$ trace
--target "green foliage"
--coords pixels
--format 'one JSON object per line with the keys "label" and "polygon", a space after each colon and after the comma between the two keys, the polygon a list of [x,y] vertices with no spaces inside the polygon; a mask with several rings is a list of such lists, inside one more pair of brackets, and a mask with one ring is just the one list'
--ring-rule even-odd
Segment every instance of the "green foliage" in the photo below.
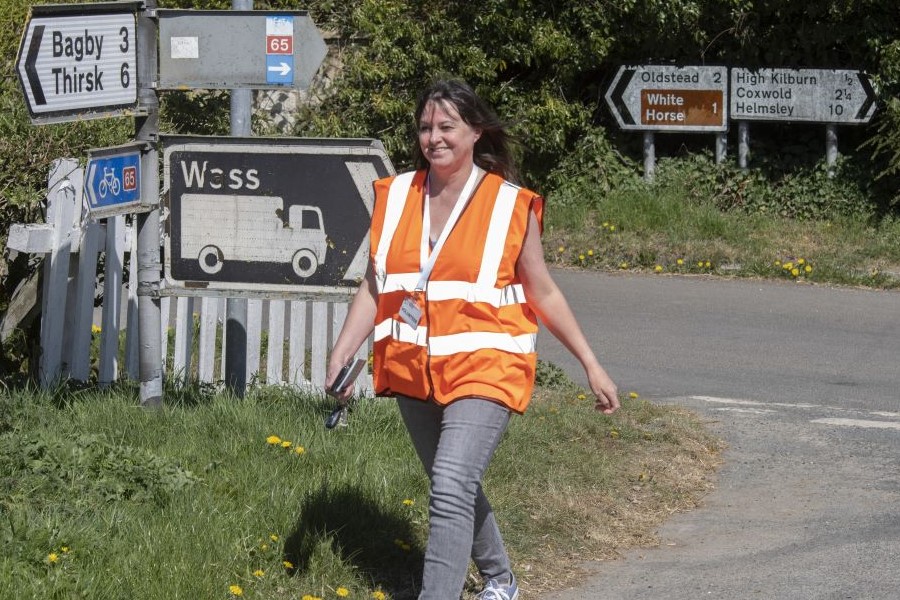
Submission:
{"label": "green foliage", "polygon": [[537,360],[537,364],[535,380],[535,385],[546,389],[565,390],[573,388],[575,384],[561,368],[552,363],[541,360]]}

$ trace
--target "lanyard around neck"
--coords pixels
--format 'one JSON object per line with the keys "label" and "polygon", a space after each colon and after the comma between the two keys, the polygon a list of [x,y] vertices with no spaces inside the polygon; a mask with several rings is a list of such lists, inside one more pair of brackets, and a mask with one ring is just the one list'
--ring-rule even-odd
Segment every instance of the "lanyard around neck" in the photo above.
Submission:
{"label": "lanyard around neck", "polygon": [[439,254],[450,232],[454,227],[470,197],[477,182],[480,170],[477,166],[473,165],[471,173],[457,200],[439,237],[429,255],[431,222],[430,215],[430,184],[426,180],[422,234],[420,249],[420,258],[421,270],[420,277],[415,289],[419,291],[424,290]]}

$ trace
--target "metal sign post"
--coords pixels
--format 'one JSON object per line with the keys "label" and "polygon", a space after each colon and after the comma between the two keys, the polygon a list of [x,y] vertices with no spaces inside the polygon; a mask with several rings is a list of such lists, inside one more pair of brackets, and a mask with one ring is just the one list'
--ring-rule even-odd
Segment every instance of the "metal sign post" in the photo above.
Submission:
{"label": "metal sign post", "polygon": [[[225,343],[224,370],[225,384],[237,397],[243,397],[246,389],[248,308],[248,300],[241,298],[227,298],[226,303],[226,315],[224,333]],[[247,89],[234,89],[231,93],[231,137],[248,137],[252,135],[251,118],[251,91]],[[293,27],[290,19],[290,32],[279,29],[274,33],[285,33],[284,37],[280,37],[270,40],[270,21],[276,24],[281,23],[283,19],[279,17],[267,17],[267,32],[266,51],[279,50],[292,54],[293,48]],[[249,10],[253,8],[253,0],[233,0],[232,5],[233,10]],[[291,55],[291,67],[294,59]]]}
{"label": "metal sign post", "polygon": [[140,402],[142,406],[154,407],[161,405],[164,398],[161,335],[161,306],[159,294],[161,275],[160,255],[159,156],[156,146],[159,136],[159,107],[157,94],[153,86],[157,67],[156,54],[157,24],[151,13],[156,7],[156,0],[146,0],[146,9],[138,18],[138,42],[141,59],[138,77],[139,101],[146,114],[135,119],[135,139],[148,147],[141,157],[141,182],[142,200],[150,210],[136,215],[138,256],[138,318],[140,342],[139,360]]}

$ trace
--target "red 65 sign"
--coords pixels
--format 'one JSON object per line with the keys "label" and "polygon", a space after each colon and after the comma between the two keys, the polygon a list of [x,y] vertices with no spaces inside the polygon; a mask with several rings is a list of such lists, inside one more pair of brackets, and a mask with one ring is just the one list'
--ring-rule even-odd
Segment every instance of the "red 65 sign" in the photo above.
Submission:
{"label": "red 65 sign", "polygon": [[289,55],[293,54],[293,36],[285,35],[267,35],[266,40],[266,54],[284,54]]}

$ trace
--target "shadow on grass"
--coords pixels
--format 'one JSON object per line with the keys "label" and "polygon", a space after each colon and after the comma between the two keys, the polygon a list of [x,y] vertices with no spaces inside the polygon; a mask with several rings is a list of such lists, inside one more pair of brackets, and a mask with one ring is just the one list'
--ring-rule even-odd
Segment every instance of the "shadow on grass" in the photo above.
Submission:
{"label": "shadow on grass", "polygon": [[335,489],[325,486],[305,499],[300,508],[300,517],[285,541],[283,558],[294,565],[295,573],[308,570],[323,545],[330,545],[331,550],[338,559],[362,573],[369,579],[371,584],[388,593],[393,600],[415,600],[420,587],[423,558],[422,550],[413,543],[415,534],[408,519],[386,512],[355,486],[344,486]]}

